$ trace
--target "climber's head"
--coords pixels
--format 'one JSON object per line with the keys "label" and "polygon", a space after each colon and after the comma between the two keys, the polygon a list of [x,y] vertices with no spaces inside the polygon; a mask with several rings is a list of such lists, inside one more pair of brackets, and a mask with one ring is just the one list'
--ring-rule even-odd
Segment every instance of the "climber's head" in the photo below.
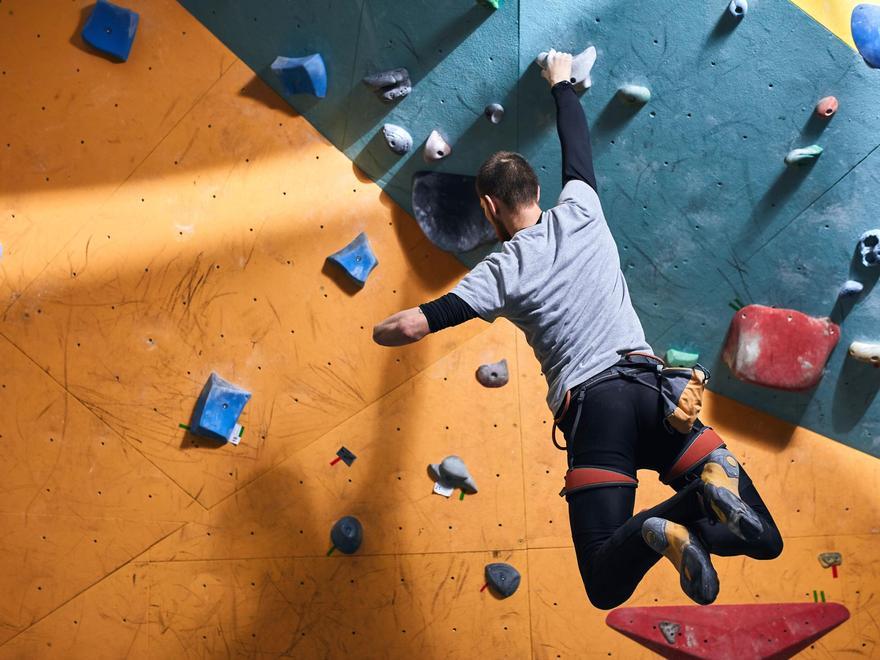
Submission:
{"label": "climber's head", "polygon": [[513,234],[520,229],[523,214],[537,208],[540,196],[540,186],[535,172],[523,156],[515,152],[501,151],[489,157],[479,169],[476,179],[476,187],[482,209],[501,240],[510,240]]}

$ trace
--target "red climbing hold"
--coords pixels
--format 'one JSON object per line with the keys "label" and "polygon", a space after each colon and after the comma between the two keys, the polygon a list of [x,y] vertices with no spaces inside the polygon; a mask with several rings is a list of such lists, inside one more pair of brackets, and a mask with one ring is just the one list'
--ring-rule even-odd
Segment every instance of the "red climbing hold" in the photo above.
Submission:
{"label": "red climbing hold", "polygon": [[849,612],[845,606],[835,603],[782,603],[777,604],[646,607],[619,608],[609,613],[605,621],[609,626],[662,656],[669,659],[708,658],[715,660],[763,660],[788,658],[806,647],[849,618]]}
{"label": "red climbing hold", "polygon": [[840,339],[840,328],[827,318],[814,318],[794,310],[772,308],[759,305],[748,305],[736,313],[730,325],[723,353],[724,361],[738,378],[749,383],[786,390],[804,390],[814,386],[821,379],[827,359]]}

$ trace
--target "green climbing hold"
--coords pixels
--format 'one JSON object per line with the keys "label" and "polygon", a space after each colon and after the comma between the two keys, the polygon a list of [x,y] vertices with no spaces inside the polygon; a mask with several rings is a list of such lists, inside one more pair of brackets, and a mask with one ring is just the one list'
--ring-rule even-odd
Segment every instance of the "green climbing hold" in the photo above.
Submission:
{"label": "green climbing hold", "polygon": [[476,0],[478,4],[495,9],[499,9],[503,6],[504,0]]}
{"label": "green climbing hold", "polygon": [[632,105],[645,105],[650,101],[652,96],[651,92],[647,87],[639,85],[629,84],[623,86],[618,89],[618,94],[623,101]]}
{"label": "green climbing hold", "polygon": [[699,353],[692,353],[672,348],[667,350],[666,359],[665,359],[667,366],[674,367],[693,367],[698,363],[699,357]]}

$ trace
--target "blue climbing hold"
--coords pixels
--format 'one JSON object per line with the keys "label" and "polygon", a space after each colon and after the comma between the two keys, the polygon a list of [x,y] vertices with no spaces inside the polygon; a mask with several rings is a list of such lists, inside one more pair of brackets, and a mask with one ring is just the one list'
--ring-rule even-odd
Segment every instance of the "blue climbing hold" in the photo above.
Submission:
{"label": "blue climbing hold", "polygon": [[234,436],[237,425],[237,421],[245,405],[251,397],[250,393],[212,373],[204,387],[195,406],[190,427],[192,433],[232,442],[239,436]]}
{"label": "blue climbing hold", "polygon": [[860,54],[871,67],[880,68],[880,5],[866,4],[859,4],[854,9],[851,16],[851,30],[853,39]]}
{"label": "blue climbing hold", "polygon": [[106,0],[98,0],[97,4],[83,27],[82,36],[87,43],[97,49],[124,61],[128,59],[132,46],[139,21],[138,13],[123,7],[118,6]]}
{"label": "blue climbing hold", "polygon": [[359,548],[363,539],[363,528],[359,520],[352,516],[345,516],[337,521],[331,530],[331,542],[335,548],[346,554],[354,554]]}
{"label": "blue climbing hold", "polygon": [[343,268],[349,276],[361,286],[364,286],[368,276],[378,263],[377,259],[372,251],[366,234],[362,232],[349,244],[337,252],[329,256],[328,259]]}
{"label": "blue climbing hold", "polygon": [[322,56],[318,53],[299,58],[277,57],[271,65],[271,69],[281,81],[287,93],[291,95],[298,94],[311,94],[319,98],[325,98],[327,89],[327,70]]}

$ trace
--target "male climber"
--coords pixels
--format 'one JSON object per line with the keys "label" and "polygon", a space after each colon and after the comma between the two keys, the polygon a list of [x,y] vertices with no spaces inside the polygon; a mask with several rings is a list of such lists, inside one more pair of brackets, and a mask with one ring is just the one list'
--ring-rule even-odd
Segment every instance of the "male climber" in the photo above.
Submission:
{"label": "male climber", "polygon": [[[714,430],[695,419],[690,432],[675,431],[666,421],[658,385],[662,361],[651,354],[621,271],[618,252],[598,198],[587,120],[571,82],[572,55],[550,51],[543,75],[549,82],[557,110],[557,125],[562,151],[562,191],[556,206],[543,213],[539,206],[539,184],[533,169],[519,153],[499,152],[488,158],[477,173],[476,186],[482,209],[503,243],[502,250],[484,257],[445,297],[393,315],[374,328],[374,341],[385,346],[400,346],[478,316],[489,322],[502,315],[523,331],[541,365],[549,387],[547,402],[567,441],[568,465],[565,493],[578,563],[589,599],[597,608],[610,609],[624,602],[660,556],[666,556],[679,572],[682,589],[697,604],[713,603],[720,587],[709,554],[772,559],[781,553],[783,539],[748,475]],[[652,469],[677,492],[671,498],[633,517],[637,469]]]}

